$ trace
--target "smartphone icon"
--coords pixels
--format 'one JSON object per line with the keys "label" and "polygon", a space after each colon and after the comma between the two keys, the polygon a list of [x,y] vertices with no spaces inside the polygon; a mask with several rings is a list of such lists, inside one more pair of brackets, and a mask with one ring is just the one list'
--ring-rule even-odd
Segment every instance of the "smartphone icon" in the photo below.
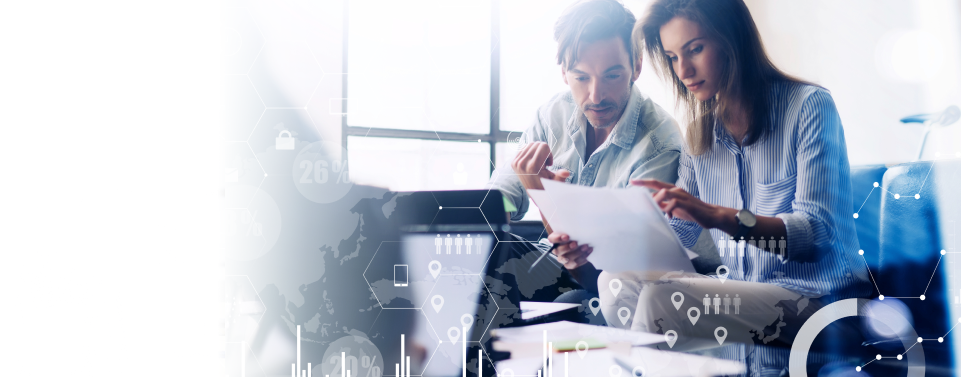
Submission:
{"label": "smartphone icon", "polygon": [[394,287],[404,287],[408,286],[408,265],[404,264],[394,264]]}

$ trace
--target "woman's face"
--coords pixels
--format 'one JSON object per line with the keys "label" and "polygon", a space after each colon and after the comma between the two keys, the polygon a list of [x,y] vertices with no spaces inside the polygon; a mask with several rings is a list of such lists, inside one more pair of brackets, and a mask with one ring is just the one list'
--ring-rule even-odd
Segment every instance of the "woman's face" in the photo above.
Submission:
{"label": "woman's face", "polygon": [[719,80],[721,72],[721,52],[716,42],[708,36],[702,33],[700,25],[683,17],[675,17],[661,27],[660,36],[663,48],[667,58],[671,63],[676,76],[698,100],[705,101],[715,96],[719,89]]}

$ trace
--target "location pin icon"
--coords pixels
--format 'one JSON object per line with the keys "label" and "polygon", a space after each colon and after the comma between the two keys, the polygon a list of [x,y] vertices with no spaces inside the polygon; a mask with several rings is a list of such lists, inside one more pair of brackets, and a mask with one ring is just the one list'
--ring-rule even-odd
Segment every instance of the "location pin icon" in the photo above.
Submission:
{"label": "location pin icon", "polygon": [[630,310],[626,307],[622,307],[618,309],[617,313],[618,317],[623,325],[626,325],[627,320],[629,319],[631,314]]}
{"label": "location pin icon", "polygon": [[697,320],[698,321],[700,314],[700,310],[696,307],[691,307],[690,309],[689,307],[687,314],[689,318],[692,323],[692,325],[696,325]]}
{"label": "location pin icon", "polygon": [[684,295],[680,292],[676,292],[671,295],[671,300],[676,310],[680,310],[679,309],[682,304],[684,300]]}
{"label": "location pin icon", "polygon": [[620,279],[612,279],[609,283],[609,287],[611,291],[615,298],[616,298],[622,287],[622,283]]}
{"label": "location pin icon", "polygon": [[577,351],[579,357],[582,359],[585,357],[586,353],[589,349],[589,344],[585,341],[582,340],[577,342],[575,346],[575,350]]}
{"label": "location pin icon", "polygon": [[447,333],[450,341],[452,342],[450,343],[456,344],[461,334],[461,330],[456,327],[453,327],[449,328]]}
{"label": "location pin icon", "polygon": [[722,345],[728,334],[728,331],[723,327],[717,327],[714,332],[714,334],[716,338],[719,343],[719,345]]}
{"label": "location pin icon", "polygon": [[436,295],[431,298],[431,303],[436,312],[439,313],[439,312],[444,304],[444,299],[441,295]]}
{"label": "location pin icon", "polygon": [[676,341],[678,337],[676,331],[672,330],[668,330],[664,335],[666,343],[668,344],[670,348],[672,348]]}
{"label": "location pin icon", "polygon": [[[594,297],[596,298],[592,298],[589,302],[589,307],[593,314],[596,316],[600,309],[600,303],[599,298]],[[597,306],[595,307],[594,305],[596,302]]]}
{"label": "location pin icon", "polygon": [[435,260],[430,262],[428,267],[431,274],[435,279],[438,277],[442,267],[440,262]]}
{"label": "location pin icon", "polygon": [[721,266],[718,266],[716,272],[722,283],[723,284],[727,278],[729,274],[729,270],[727,266],[723,265],[719,265]]}

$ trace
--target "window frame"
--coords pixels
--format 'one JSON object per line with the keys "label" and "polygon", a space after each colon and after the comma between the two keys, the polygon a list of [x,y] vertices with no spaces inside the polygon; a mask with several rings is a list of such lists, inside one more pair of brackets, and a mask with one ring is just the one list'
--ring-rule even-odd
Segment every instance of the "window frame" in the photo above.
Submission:
{"label": "window frame", "polygon": [[[500,129],[499,115],[500,99],[500,0],[491,0],[491,39],[489,127],[488,133],[483,134],[454,132],[445,132],[369,127],[349,126],[347,120],[349,103],[345,103],[342,110],[345,114],[341,122],[342,147],[348,150],[348,138],[352,136],[447,141],[480,142],[488,144],[490,165],[489,174],[492,174],[497,165],[496,154],[496,143],[508,142],[508,136],[512,133]],[[344,0],[342,43],[342,98],[348,98],[348,81],[349,77],[348,66],[348,44],[350,0]]]}

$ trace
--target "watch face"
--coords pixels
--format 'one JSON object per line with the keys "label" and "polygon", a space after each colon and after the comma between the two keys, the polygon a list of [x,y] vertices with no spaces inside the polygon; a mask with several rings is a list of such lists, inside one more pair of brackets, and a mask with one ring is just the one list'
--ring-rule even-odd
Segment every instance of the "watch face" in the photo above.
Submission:
{"label": "watch face", "polygon": [[737,212],[737,217],[741,224],[747,227],[754,227],[756,224],[756,217],[749,211],[745,210],[741,210]]}

